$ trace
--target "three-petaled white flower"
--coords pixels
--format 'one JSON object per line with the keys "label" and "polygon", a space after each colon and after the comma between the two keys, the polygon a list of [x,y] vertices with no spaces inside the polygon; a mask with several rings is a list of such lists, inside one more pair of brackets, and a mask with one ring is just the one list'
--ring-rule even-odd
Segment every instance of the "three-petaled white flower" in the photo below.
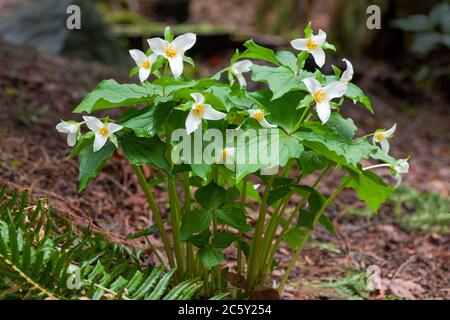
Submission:
{"label": "three-petaled white flower", "polygon": [[397,182],[395,188],[397,188],[401,183],[402,177],[401,179],[401,174],[404,174],[409,172],[409,166],[408,159],[398,159],[396,163],[393,168],[395,172],[394,178],[398,181]]}
{"label": "three-petaled white flower", "polygon": [[158,55],[162,56],[168,60],[172,73],[176,79],[178,77],[183,73],[183,58],[184,54],[188,49],[192,48],[196,41],[196,35],[193,33],[187,33],[176,38],[171,42],[169,42],[160,38],[152,38],[147,40],[152,51]]}
{"label": "three-petaled white flower", "polygon": [[80,127],[82,123],[78,123],[73,121],[62,121],[56,125],[56,130],[61,133],[66,133],[67,135],[67,144],[71,147],[75,146],[76,143],[78,138]]}
{"label": "three-petaled white flower", "polygon": [[350,61],[344,58],[343,60],[346,64],[346,70],[342,73],[340,81],[344,83],[346,86],[352,80],[354,73],[353,66]]}
{"label": "three-petaled white flower", "polygon": [[96,152],[102,148],[106,143],[108,139],[112,137],[114,133],[122,129],[123,127],[114,123],[104,123],[97,118],[92,116],[83,116],[83,120],[84,119],[87,126],[95,135],[93,146],[93,151]]}
{"label": "three-petaled white flower", "polygon": [[380,130],[375,131],[374,135],[373,136],[373,143],[380,143],[381,148],[384,153],[388,154],[390,148],[388,138],[392,136],[394,133],[396,129],[396,124],[395,124],[389,129],[384,131]]}
{"label": "three-petaled white flower", "polygon": [[194,100],[194,102],[188,115],[185,122],[185,125],[188,135],[196,130],[201,125],[202,119],[209,120],[219,120],[225,118],[226,114],[218,111],[213,108],[208,104],[204,104],[205,100],[203,95],[199,93],[192,93],[191,96]]}
{"label": "three-petaled white flower", "polygon": [[258,109],[250,109],[252,110],[247,110],[249,113],[251,118],[257,120],[260,125],[265,128],[275,128],[278,126],[270,124],[265,118],[265,115],[263,111]]}
{"label": "three-petaled white flower", "polygon": [[324,66],[325,60],[325,53],[321,45],[326,41],[326,33],[320,29],[317,35],[312,35],[311,37],[307,38],[295,39],[290,42],[293,48],[298,49],[296,50],[306,51],[312,54],[316,64],[320,67]]}
{"label": "three-petaled white flower", "polygon": [[233,171],[235,170],[235,160],[236,148],[232,147],[227,147],[222,150],[221,150],[217,156],[216,162],[220,164],[224,164],[227,168]]}
{"label": "three-petaled white flower", "polygon": [[242,87],[246,86],[246,81],[243,75],[242,76],[243,73],[251,71],[251,68],[253,64],[250,60],[243,60],[235,63],[231,65],[230,69],[232,74],[237,78],[240,85]]}
{"label": "three-petaled white flower", "polygon": [[345,94],[347,86],[339,81],[335,81],[331,83],[324,87],[314,78],[311,77],[303,79],[303,80],[308,90],[312,96],[316,103],[316,110],[319,117],[323,124],[324,124],[329,120],[331,113],[330,101],[335,98],[340,98]]}
{"label": "three-petaled white flower", "polygon": [[139,78],[141,82],[143,82],[148,79],[151,73],[151,68],[157,57],[157,54],[154,53],[149,56],[148,56],[143,52],[139,50],[135,49],[133,49],[129,51],[129,52],[136,64],[139,68]]}

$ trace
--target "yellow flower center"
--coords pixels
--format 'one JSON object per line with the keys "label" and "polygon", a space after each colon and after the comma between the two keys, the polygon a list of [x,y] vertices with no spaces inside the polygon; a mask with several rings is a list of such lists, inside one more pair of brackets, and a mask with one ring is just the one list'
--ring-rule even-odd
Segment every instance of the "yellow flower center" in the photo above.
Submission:
{"label": "yellow flower center", "polygon": [[99,134],[104,137],[106,137],[110,134],[109,133],[108,127],[103,127],[99,130]]}
{"label": "yellow flower center", "polygon": [[310,38],[310,39],[307,40],[306,45],[306,46],[308,50],[312,50],[316,49],[318,45],[314,40]]}
{"label": "yellow flower center", "polygon": [[384,135],[382,133],[378,133],[377,136],[377,138],[380,142],[384,137]]}
{"label": "yellow flower center", "polygon": [[167,58],[173,58],[177,56],[177,52],[175,48],[171,45],[169,45],[166,49],[166,54]]}
{"label": "yellow flower center", "polygon": [[222,159],[226,159],[228,156],[228,151],[225,149],[224,149],[221,154],[222,158]]}
{"label": "yellow flower center", "polygon": [[151,65],[150,61],[146,60],[141,64],[141,65],[142,68],[147,69],[151,69]]}
{"label": "yellow flower center", "polygon": [[259,123],[261,123],[264,117],[264,116],[263,112],[259,111],[255,112],[252,116],[252,118],[256,119]]}
{"label": "yellow flower center", "polygon": [[199,103],[195,105],[192,110],[194,115],[198,117],[201,117],[203,115],[205,107],[204,108],[204,104],[201,104]]}
{"label": "yellow flower center", "polygon": [[325,91],[322,89],[318,90],[314,93],[314,98],[317,103],[320,103],[326,100],[325,95]]}

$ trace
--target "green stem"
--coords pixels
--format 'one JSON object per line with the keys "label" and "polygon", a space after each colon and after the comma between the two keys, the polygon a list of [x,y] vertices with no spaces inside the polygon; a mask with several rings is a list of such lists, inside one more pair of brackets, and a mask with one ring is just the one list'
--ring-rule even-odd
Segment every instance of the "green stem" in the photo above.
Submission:
{"label": "green stem", "polygon": [[155,219],[155,221],[158,227],[166,254],[170,264],[171,268],[175,268],[175,263],[170,245],[167,234],[165,230],[163,221],[162,220],[160,212],[156,204],[156,202],[151,192],[150,188],[141,168],[137,165],[133,165],[133,168],[137,176],[139,182],[145,194],[151,210]]}
{"label": "green stem", "polygon": [[180,225],[180,209],[178,201],[178,195],[176,190],[176,186],[174,177],[170,176],[168,178],[168,188],[170,208],[170,216],[172,227],[172,234],[175,252],[177,263],[177,271],[180,277],[183,278],[184,272],[184,259],[183,254],[182,245],[179,239]]}
{"label": "green stem", "polygon": [[[279,293],[282,294],[290,274],[303,249],[306,242],[309,238],[313,230],[308,230],[302,240],[293,257],[290,262],[282,279],[280,282],[280,285],[278,289]],[[321,216],[328,207],[334,200],[344,189],[347,185],[351,178],[347,177],[342,183],[340,187],[326,200],[320,209],[316,214],[313,221],[313,228]]]}
{"label": "green stem", "polygon": [[[276,253],[280,246],[286,232],[287,232],[288,228],[301,208],[305,205],[309,198],[309,194],[299,201],[291,213],[283,227],[281,232],[279,236],[271,248],[270,253],[265,266],[265,273],[269,272],[272,262],[275,258]],[[324,169],[314,183],[313,182],[312,188],[316,189],[319,185],[322,180],[328,173],[331,170],[332,166],[331,164]],[[281,212],[280,212],[279,216],[280,220],[286,208],[285,206]]]}
{"label": "green stem", "polygon": [[[241,209],[244,210],[245,210],[246,198],[247,194],[248,178],[247,176],[246,176],[243,181],[242,191],[241,198]],[[242,251],[238,246],[237,249],[237,273],[239,277],[242,273]],[[239,236],[242,237],[242,233],[239,233]]]}
{"label": "green stem", "polygon": [[144,238],[147,244],[155,255],[160,263],[161,266],[164,267],[165,267],[165,263],[164,261],[157,250],[152,243],[148,238],[147,236]]}
{"label": "green stem", "polygon": [[311,106],[311,104],[309,104],[305,109],[305,110],[302,114],[296,125],[293,127],[295,128],[294,131],[295,132],[298,130],[303,123],[306,116],[309,112],[309,110]]}
{"label": "green stem", "polygon": [[267,209],[267,201],[270,193],[271,187],[275,176],[271,176],[265,188],[263,197],[259,212],[258,218],[256,226],[253,240],[251,248],[249,266],[247,272],[247,280],[249,288],[253,289],[255,286],[259,276],[259,263],[261,250],[263,230],[264,230],[265,217]]}
{"label": "green stem", "polygon": [[[194,278],[195,273],[195,258],[192,243],[186,241],[186,265],[187,273],[189,278]],[[183,181],[184,195],[185,200],[184,201],[184,206],[183,210],[185,214],[191,210],[191,196],[190,179],[189,172],[185,172]]]}

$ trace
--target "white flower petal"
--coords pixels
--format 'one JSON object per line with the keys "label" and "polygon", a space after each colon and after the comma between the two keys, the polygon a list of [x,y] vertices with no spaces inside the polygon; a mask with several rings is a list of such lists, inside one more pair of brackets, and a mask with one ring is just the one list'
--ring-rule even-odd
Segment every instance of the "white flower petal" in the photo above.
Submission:
{"label": "white flower petal", "polygon": [[398,173],[393,177],[396,179],[396,183],[394,187],[396,189],[400,186],[402,182],[402,178],[400,174]]}
{"label": "white flower petal", "polygon": [[222,119],[226,117],[226,114],[218,111],[213,108],[212,107],[212,106],[208,104],[204,104],[204,112],[202,118],[206,119],[207,120],[218,120]]}
{"label": "white flower petal", "polygon": [[346,84],[352,80],[353,78],[354,72],[353,67],[350,61],[344,58],[343,60],[346,64],[346,69],[341,76],[341,81],[345,83]]}
{"label": "white flower petal", "polygon": [[232,72],[236,75],[236,76],[243,73],[251,71],[251,70],[253,63],[249,60],[244,60],[234,63],[231,67]]}
{"label": "white flower petal", "polygon": [[313,95],[319,90],[322,88],[322,87],[319,81],[314,78],[310,77],[303,79],[303,81],[309,92]]}
{"label": "white flower petal", "polygon": [[181,55],[186,51],[193,47],[196,41],[196,34],[192,33],[186,33],[186,34],[178,36],[173,40],[172,44],[174,47],[180,54]]}
{"label": "white flower petal", "polygon": [[394,124],[391,128],[383,132],[383,134],[385,137],[389,137],[393,135],[396,129],[396,124]]}
{"label": "white flower petal", "polygon": [[96,152],[102,148],[106,143],[108,139],[108,137],[107,136],[103,136],[99,134],[95,134],[95,137],[93,145],[93,151]]}
{"label": "white flower petal", "polygon": [[203,104],[205,100],[203,95],[199,93],[191,93],[191,97],[194,99],[195,103],[198,103]]}
{"label": "white flower petal", "polygon": [[105,125],[97,118],[92,116],[83,116],[83,120],[84,119],[87,126],[91,131],[96,132]]}
{"label": "white flower petal", "polygon": [[123,127],[120,125],[114,123],[110,123],[108,124],[108,128],[109,136],[110,136],[116,132],[121,130]]}
{"label": "white flower petal", "polygon": [[195,131],[200,125],[202,120],[201,118],[194,115],[192,111],[190,111],[186,119],[185,124],[186,130],[188,135]]}
{"label": "white flower petal", "polygon": [[177,78],[182,74],[183,70],[183,56],[181,55],[177,55],[176,57],[168,59],[171,70],[174,77]]}
{"label": "white flower petal", "polygon": [[72,147],[76,145],[77,141],[77,135],[79,134],[75,133],[69,133],[67,136],[67,143],[69,147]]}
{"label": "white flower petal", "polygon": [[77,132],[79,128],[79,124],[72,123],[64,121],[62,121],[56,125],[56,130],[61,133],[70,133]]}
{"label": "white flower petal", "polygon": [[321,46],[317,46],[317,48],[309,52],[312,54],[312,55],[316,64],[320,67],[321,67],[324,65],[325,61],[325,55],[324,51]]}
{"label": "white flower petal", "polygon": [[131,49],[133,50],[129,50],[129,52],[131,56],[136,63],[136,64],[140,65],[143,61],[147,59],[147,57],[145,53],[141,51],[136,49]]}
{"label": "white flower petal", "polygon": [[328,101],[333,99],[334,98],[338,98],[342,97],[345,93],[347,89],[346,85],[339,81],[334,81],[323,88],[325,92],[325,96]]}
{"label": "white flower petal", "polygon": [[386,154],[388,154],[390,148],[388,140],[385,138],[384,138],[379,141],[382,151]]}
{"label": "white flower petal", "polygon": [[147,40],[151,50],[152,50],[152,52],[165,57],[167,58],[166,55],[166,49],[169,44],[168,42],[160,38],[156,37],[157,38],[152,38]]}
{"label": "white flower petal", "polygon": [[323,30],[319,29],[318,35],[312,36],[312,40],[317,44],[320,46],[326,41],[327,34],[326,36],[326,34]]}
{"label": "white flower petal", "polygon": [[153,64],[156,60],[158,56],[158,54],[156,53],[152,53],[148,58],[147,56],[147,60],[151,63],[152,66]]}
{"label": "white flower petal", "polygon": [[316,110],[319,117],[323,125],[324,124],[329,120],[331,114],[331,110],[330,106],[328,102],[321,102],[316,105]]}
{"label": "white flower petal", "polygon": [[142,82],[146,81],[149,77],[151,72],[151,70],[146,68],[139,68],[139,78],[141,82]]}
{"label": "white flower petal", "polygon": [[307,50],[307,39],[295,39],[290,42],[291,46],[295,49],[305,51],[303,50]]}
{"label": "white flower petal", "polygon": [[236,77],[238,81],[240,86],[242,87],[246,87],[246,81],[243,75],[241,74],[235,74]]}
{"label": "white flower petal", "polygon": [[267,121],[265,118],[266,117],[263,117],[260,123],[261,126],[265,128],[275,128],[278,126],[274,125],[273,125],[268,122]]}

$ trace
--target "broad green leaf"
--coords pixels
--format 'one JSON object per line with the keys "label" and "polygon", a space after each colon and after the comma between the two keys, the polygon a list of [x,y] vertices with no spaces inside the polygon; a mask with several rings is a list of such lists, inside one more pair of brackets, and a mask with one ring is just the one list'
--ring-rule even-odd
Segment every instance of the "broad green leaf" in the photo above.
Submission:
{"label": "broad green leaf", "polygon": [[88,145],[83,148],[79,154],[79,191],[83,190],[87,187],[88,183],[98,175],[101,169],[105,165],[106,160],[110,158],[116,149],[116,148],[112,143],[108,142],[103,148],[96,152],[93,152],[93,148],[92,145]]}
{"label": "broad green leaf", "polygon": [[[294,158],[298,158],[304,150],[304,148],[295,137],[288,135],[282,131],[278,130],[279,136],[270,136],[266,139],[261,140],[259,136],[253,136],[246,139],[245,143],[239,143],[237,149],[236,178],[238,181],[249,174],[264,168],[269,168],[277,165],[282,166],[286,165],[289,159]],[[278,158],[269,159],[276,155]],[[270,160],[276,163],[272,164]]]}
{"label": "broad green leaf", "polygon": [[327,216],[324,214],[322,214],[319,219],[319,223],[329,232],[333,234],[336,234],[336,231],[333,224],[331,219]]}
{"label": "broad green leaf", "polygon": [[284,66],[289,68],[295,74],[297,71],[297,58],[292,52],[288,51],[280,51],[276,53],[276,56],[279,62]]}
{"label": "broad green leaf", "polygon": [[137,165],[149,164],[155,167],[163,170],[169,173],[170,167],[165,157],[166,150],[166,146],[158,137],[154,137],[149,139],[145,138],[140,138],[130,135],[123,138],[122,145],[124,153],[127,158],[132,164]]}
{"label": "broad green leaf", "polygon": [[297,91],[288,92],[278,99],[271,98],[271,94],[269,90],[264,90],[255,92],[250,95],[257,103],[265,108],[270,114],[267,118],[271,123],[280,126],[287,132],[293,132],[296,128],[297,123],[303,112],[303,110],[297,110],[297,107],[300,101],[305,97],[305,93]]}
{"label": "broad green leaf", "polygon": [[331,115],[329,120],[327,121],[326,126],[331,130],[336,133],[342,138],[345,140],[352,140],[352,139],[356,132],[357,128],[352,119],[350,118],[344,119],[339,113],[335,112],[334,111]]}
{"label": "broad green leaf", "polygon": [[224,208],[216,210],[216,215],[220,223],[228,225],[242,232],[246,232],[252,229],[247,223],[247,215],[245,211],[240,208],[228,207],[230,208]]}
{"label": "broad green leaf", "polygon": [[300,210],[299,217],[297,223],[297,227],[300,227],[305,228],[309,230],[313,230],[314,226],[314,220],[315,216],[312,212],[304,210]]}
{"label": "broad green leaf", "polygon": [[295,250],[302,242],[307,241],[305,239],[309,234],[309,230],[305,228],[301,227],[295,227],[291,229],[284,235],[284,239],[288,245],[292,250]]}
{"label": "broad green leaf", "polygon": [[198,234],[192,236],[186,241],[188,241],[195,245],[196,247],[201,248],[205,247],[209,245],[211,233],[208,228],[202,232]]}
{"label": "broad green leaf", "polygon": [[301,155],[299,161],[300,161],[302,178],[303,178],[318,170],[320,170],[324,169],[328,162],[327,159],[324,158],[314,151],[304,151]]}
{"label": "broad green leaf", "polygon": [[205,186],[198,189],[195,193],[195,197],[202,207],[203,208],[208,210],[212,209],[216,209],[224,203],[226,191],[223,187],[219,186],[213,182]]}
{"label": "broad green leaf", "polygon": [[198,254],[203,266],[208,269],[211,269],[219,265],[224,259],[224,254],[215,248],[213,247],[204,247],[199,250]]}
{"label": "broad green leaf", "polygon": [[136,109],[128,110],[122,114],[122,117],[116,122],[126,128],[132,129],[137,137],[152,137],[163,127],[175,105],[171,100],[170,102],[160,102],[155,105],[141,109]]}
{"label": "broad green leaf", "polygon": [[273,50],[266,48],[256,44],[253,40],[249,40],[244,43],[244,46],[248,49],[239,55],[239,59],[243,59],[248,58],[263,60],[270,62],[274,64],[279,65],[280,63],[277,58]]}
{"label": "broad green leaf", "polygon": [[130,106],[150,103],[152,99],[155,95],[159,95],[161,91],[161,87],[153,84],[140,85],[134,84],[120,84],[113,80],[104,80],[94,90],[87,95],[79,105],[75,108],[74,113],[79,113],[86,112],[90,113],[94,111],[108,108],[126,106]]}
{"label": "broad green leaf", "polygon": [[91,131],[90,131],[83,135],[82,135],[77,144],[68,156],[67,158],[70,159],[77,156],[81,151],[83,149],[87,146],[90,145],[92,146],[95,136],[95,134]]}
{"label": "broad green leaf", "polygon": [[223,249],[227,248],[234,242],[238,240],[239,240],[239,236],[230,233],[224,232],[218,232],[214,234],[213,240],[211,244],[214,247]]}
{"label": "broad green leaf", "polygon": [[[272,101],[282,96],[286,93],[292,90],[299,90],[303,86],[299,79],[295,75],[292,70],[287,67],[282,66],[278,67],[270,67],[266,66],[252,65],[252,80],[267,83],[269,87],[272,92]],[[297,107],[298,101],[296,105]]]}
{"label": "broad green leaf", "polygon": [[345,98],[346,97],[354,102],[359,102],[363,104],[369,112],[373,113],[373,110],[372,105],[369,99],[363,92],[359,87],[352,83],[348,83],[347,90],[345,94]]}
{"label": "broad green leaf", "polygon": [[[368,158],[370,154],[376,151],[376,148],[364,139],[359,139],[352,141],[345,141],[338,137],[331,134],[311,132],[297,132],[295,135],[301,142],[320,154],[336,162],[345,166],[351,165],[355,166],[360,160]],[[341,157],[342,158],[336,157],[336,155]]]}
{"label": "broad green leaf", "polygon": [[212,212],[205,210],[201,209],[197,209],[184,214],[183,217],[180,232],[180,240],[185,241],[195,234],[201,232],[207,228],[208,228],[212,220]]}
{"label": "broad green leaf", "polygon": [[394,189],[383,182],[381,178],[372,172],[368,171],[364,171],[358,175],[351,173],[350,177],[351,177],[348,185],[354,189],[358,195],[360,199],[364,201],[367,205],[370,208],[376,212],[379,208],[395,191]]}

